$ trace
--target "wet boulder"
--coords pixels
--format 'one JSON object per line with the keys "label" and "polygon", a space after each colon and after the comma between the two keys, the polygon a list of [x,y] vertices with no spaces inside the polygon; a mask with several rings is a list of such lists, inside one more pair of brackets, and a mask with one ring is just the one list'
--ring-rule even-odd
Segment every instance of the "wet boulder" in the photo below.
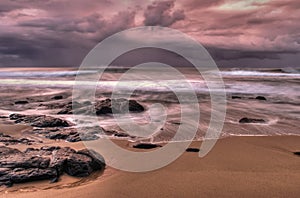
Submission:
{"label": "wet boulder", "polygon": [[160,145],[148,143],[139,143],[134,145],[133,144],[133,148],[144,149],[152,149],[156,148],[161,147]]}
{"label": "wet boulder", "polygon": [[78,151],[68,147],[60,148],[62,147],[43,147],[39,149],[33,148],[29,148],[22,152],[16,149],[5,147],[0,147],[0,185],[5,185],[10,186],[16,183],[20,183],[48,179],[55,182],[61,174],[65,173],[77,177],[84,177],[89,175],[95,171],[104,170],[105,166],[105,162],[102,156],[94,151],[85,149]]}
{"label": "wet boulder", "polygon": [[245,118],[247,117],[241,119],[240,118],[239,123],[245,124],[250,123],[265,123],[267,122],[263,119],[249,118]]}
{"label": "wet boulder", "polygon": [[96,114],[99,115],[109,114],[116,113],[125,113],[128,111],[134,113],[139,113],[144,111],[145,110],[143,106],[136,101],[134,100],[121,99],[123,98],[119,99],[112,99],[114,100],[108,99],[102,100],[96,103],[95,110],[96,108]]}
{"label": "wet boulder", "polygon": [[42,115],[30,115],[16,114],[12,114],[9,116],[11,120],[15,120],[15,123],[29,123],[31,126],[44,128],[45,127],[69,127],[70,125],[68,122],[59,118],[55,118],[50,116]]}

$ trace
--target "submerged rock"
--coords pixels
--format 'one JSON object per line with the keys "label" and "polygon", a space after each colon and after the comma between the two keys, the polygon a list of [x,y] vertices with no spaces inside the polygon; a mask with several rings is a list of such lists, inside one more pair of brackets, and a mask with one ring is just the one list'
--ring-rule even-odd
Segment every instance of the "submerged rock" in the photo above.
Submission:
{"label": "submerged rock", "polygon": [[239,123],[265,123],[267,122],[263,119],[261,119],[247,118],[246,117],[241,119],[240,118]]}
{"label": "submerged rock", "polygon": [[265,97],[261,96],[258,96],[254,99],[259,100],[266,101],[267,99]]}
{"label": "submerged rock", "polygon": [[238,96],[234,96],[233,94],[232,99],[242,99],[242,97]]}
{"label": "submerged rock", "polygon": [[30,115],[16,114],[12,114],[8,117],[12,120],[15,120],[15,123],[29,123],[31,126],[44,128],[45,127],[68,127],[70,126],[68,122],[59,118],[55,118],[50,116],[40,115]]}
{"label": "submerged rock", "polygon": [[28,104],[30,102],[26,101],[15,101],[16,106],[17,105],[21,105]]}
{"label": "submerged rock", "polygon": [[43,147],[39,149],[29,148],[24,152],[19,151],[19,150],[7,147],[0,147],[0,185],[5,185],[10,186],[16,183],[20,183],[38,180],[50,179],[52,182],[57,181],[59,176],[64,173],[66,173],[72,176],[82,177],[90,175],[93,171],[102,170],[105,168],[105,162],[102,156],[94,151],[86,150],[88,149],[77,151],[68,147],[63,148],[59,147]]}
{"label": "submerged rock", "polygon": [[53,100],[59,100],[63,99],[63,96],[62,95],[58,95],[51,98]]}

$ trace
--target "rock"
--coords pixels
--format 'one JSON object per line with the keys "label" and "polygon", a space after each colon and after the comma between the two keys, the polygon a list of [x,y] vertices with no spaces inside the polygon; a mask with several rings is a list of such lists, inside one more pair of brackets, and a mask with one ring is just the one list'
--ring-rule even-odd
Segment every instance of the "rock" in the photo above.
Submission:
{"label": "rock", "polygon": [[19,150],[7,147],[0,147],[0,185],[5,185],[10,186],[16,183],[20,183],[38,180],[50,179],[52,182],[56,182],[61,174],[66,173],[72,176],[82,177],[90,175],[93,171],[102,170],[105,168],[105,162],[102,156],[94,151],[85,149],[77,152],[73,149],[68,147],[63,148],[59,147],[43,147],[39,149],[29,148],[24,152],[19,151]]}
{"label": "rock", "polygon": [[186,152],[196,152],[196,153],[200,151],[200,149],[196,148],[188,148],[187,147]]}
{"label": "rock", "polygon": [[31,124],[32,126],[39,127],[69,127],[70,125],[69,126],[68,122],[58,118],[54,118],[49,116],[43,116],[38,118],[32,123]]}
{"label": "rock", "polygon": [[56,132],[52,132],[46,135],[45,137],[51,139],[62,139],[64,140],[71,136],[76,135],[77,135],[77,132],[71,129],[67,130],[64,130]]}
{"label": "rock", "polygon": [[143,112],[145,110],[143,106],[138,103],[137,101],[133,100],[129,100],[129,111],[131,112],[140,113],[138,112]]}
{"label": "rock", "polygon": [[68,122],[63,120],[59,118],[55,118],[50,116],[40,115],[28,115],[16,114],[12,114],[9,116],[11,120],[15,120],[15,123],[29,123],[31,126],[44,128],[45,127],[68,127],[70,126]]}
{"label": "rock", "polygon": [[243,99],[239,96],[232,96],[232,99]]}
{"label": "rock", "polygon": [[32,168],[28,169],[15,169],[11,171],[8,175],[6,175],[9,179],[11,184],[12,183],[21,183],[34,181],[39,180],[52,179],[57,177],[57,173],[55,169],[50,168],[44,169],[35,168]]}
{"label": "rock", "polygon": [[67,174],[72,176],[83,177],[87,176],[91,174],[93,170],[91,166],[92,163],[92,159],[89,157],[88,156],[74,153],[67,158],[65,164],[65,168],[64,170]]}
{"label": "rock", "polygon": [[62,95],[58,95],[51,98],[53,100],[59,100],[63,99],[63,96]]}
{"label": "rock", "polygon": [[81,129],[85,131],[81,133],[78,133],[76,128],[68,128],[64,129],[64,128],[58,130],[54,132],[44,131],[42,132],[44,133],[46,138],[53,139],[58,139],[65,140],[69,142],[89,141],[100,139],[98,138],[100,137],[96,134],[100,134],[101,130],[105,131],[104,129],[96,127],[90,127],[92,128],[85,127],[87,128]]}
{"label": "rock", "polygon": [[[129,113],[130,112],[137,113],[142,112],[144,111],[144,107],[134,100],[118,99],[110,100],[112,99],[104,99],[106,100],[101,100],[96,102],[95,106],[92,106],[92,103],[89,101],[85,101],[81,103],[77,102],[71,102],[67,104],[64,105],[62,109],[57,113],[60,114],[73,114],[74,112],[74,106],[76,109],[76,113],[81,114],[91,114],[102,115],[116,113],[125,113],[126,111],[126,104],[128,104]],[[114,107],[112,107],[112,102],[114,105]]]}
{"label": "rock", "polygon": [[24,144],[31,145],[34,141],[35,140],[30,140],[26,138],[20,138],[20,139],[12,137],[13,136],[6,135],[2,133],[0,133],[0,142],[4,143],[6,145],[22,144]]}
{"label": "rock", "polygon": [[85,155],[91,158],[92,160],[91,164],[90,162],[91,167],[95,170],[100,170],[104,168],[105,166],[105,161],[103,157],[98,153],[92,150],[85,149],[81,150],[80,150],[76,153]]}
{"label": "rock", "polygon": [[267,99],[265,97],[261,96],[258,96],[254,99],[259,100],[266,101]]}
{"label": "rock", "polygon": [[15,101],[16,106],[17,105],[21,105],[28,104],[30,102],[26,101]]}
{"label": "rock", "polygon": [[263,119],[259,119],[247,118],[243,118],[239,120],[239,123],[265,123],[267,122]]}
{"label": "rock", "polygon": [[[21,153],[12,153],[8,155],[1,156],[0,159],[0,167],[3,168],[44,168],[48,167],[49,163],[50,163],[50,159],[31,155],[26,155],[26,153],[25,153],[19,152]],[[0,147],[0,149],[1,151],[3,147]]]}
{"label": "rock", "polygon": [[294,154],[300,156],[300,152],[294,152]]}
{"label": "rock", "polygon": [[125,113],[127,108],[128,109],[130,113],[131,112],[137,113],[142,112],[145,110],[143,106],[138,103],[138,102],[134,100],[118,99],[110,100],[112,99],[105,99],[107,100],[102,100],[96,103],[96,107],[95,107],[97,116],[98,115],[110,114],[115,113]]}
{"label": "rock", "polygon": [[133,145],[133,148],[144,149],[153,149],[158,147],[162,147],[159,145],[148,143],[140,143],[138,144]]}
{"label": "rock", "polygon": [[86,101],[82,103],[81,103],[74,101],[76,102],[69,102],[69,103],[64,105],[64,107],[56,114],[71,114],[75,113],[73,111],[74,106],[76,109],[76,113],[89,114],[93,112],[92,107],[92,103],[90,101]]}

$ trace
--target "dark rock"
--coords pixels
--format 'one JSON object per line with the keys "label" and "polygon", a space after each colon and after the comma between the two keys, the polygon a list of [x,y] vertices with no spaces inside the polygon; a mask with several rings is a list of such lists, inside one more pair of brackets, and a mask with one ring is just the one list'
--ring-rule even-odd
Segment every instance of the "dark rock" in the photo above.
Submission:
{"label": "dark rock", "polygon": [[26,101],[16,101],[15,104],[17,105],[21,105],[28,104],[30,102]]}
{"label": "dark rock", "polygon": [[243,99],[239,96],[232,96],[232,99]]}
{"label": "dark rock", "polygon": [[59,100],[63,99],[63,96],[62,95],[58,95],[51,98],[51,99],[55,100]]}
{"label": "dark rock", "polygon": [[[58,113],[59,114],[73,114],[75,109],[77,114],[91,114],[102,115],[116,113],[125,113],[126,111],[126,106],[129,111],[130,112],[137,113],[142,112],[144,111],[144,107],[134,100],[118,99],[110,100],[112,99],[106,99],[104,100],[97,101],[94,107],[90,101],[85,101],[81,103],[77,102],[72,102],[65,104],[62,108]],[[114,105],[112,108],[112,104]]]}
{"label": "dark rock", "polygon": [[56,114],[73,114],[74,109],[76,109],[76,113],[79,114],[91,114],[93,112],[92,107],[92,103],[90,101],[86,101],[82,103],[81,103],[74,101],[75,102],[70,102],[64,105],[63,108]]}
{"label": "dark rock", "polygon": [[159,147],[162,147],[159,145],[147,143],[140,143],[138,144],[133,145],[133,148],[144,149],[151,149]]}
{"label": "dark rock", "polygon": [[117,113],[125,113],[128,109],[130,113],[131,112],[137,113],[142,112],[145,110],[143,106],[138,103],[137,101],[133,100],[128,100],[124,99],[120,98],[122,99],[116,99],[112,100],[110,99],[102,100],[96,103],[95,107],[97,116],[98,115],[108,114]]}
{"label": "dark rock", "polygon": [[7,147],[0,147],[0,185],[12,186],[15,183],[20,183],[38,180],[50,179],[52,182],[56,182],[61,174],[66,173],[72,176],[82,177],[90,175],[93,171],[102,170],[105,168],[105,162],[102,156],[94,151],[90,150],[81,150],[77,152],[73,149],[67,147],[63,148],[59,147],[43,147],[39,149],[29,148],[24,152]]}
{"label": "dark rock", "polygon": [[0,158],[5,156],[10,155],[21,154],[22,152],[16,149],[11,148],[2,146],[0,148]]}
{"label": "dark rock", "polygon": [[200,151],[200,149],[196,148],[190,148],[186,149],[186,152],[196,152],[196,153]]}
{"label": "dark rock", "polygon": [[67,174],[72,176],[83,177],[87,176],[91,174],[93,170],[91,166],[92,162],[92,159],[89,157],[88,156],[74,153],[67,158],[65,162],[65,168],[64,170]]}
{"label": "dark rock", "polygon": [[138,103],[137,101],[133,100],[129,100],[129,111],[131,112],[140,113],[138,112],[143,112],[145,110],[143,106]]}
{"label": "dark rock", "polygon": [[91,167],[95,170],[101,170],[105,168],[105,161],[103,157],[98,153],[92,150],[84,149],[82,150],[80,150],[76,153],[80,154],[85,155],[91,158],[92,160],[91,164],[90,162]]}
{"label": "dark rock", "polygon": [[32,126],[39,127],[69,127],[70,125],[69,126],[68,122],[58,118],[54,118],[49,116],[43,116],[38,118],[32,123],[31,124]]}
{"label": "dark rock", "polygon": [[300,152],[294,152],[294,154],[300,156]]}
{"label": "dark rock", "polygon": [[39,180],[52,179],[57,177],[57,173],[55,169],[50,168],[44,169],[35,168],[31,168],[29,169],[15,169],[11,171],[8,175],[6,175],[9,179],[11,183],[21,183],[34,181]]}
{"label": "dark rock", "polygon": [[243,118],[239,120],[239,123],[265,123],[267,122],[263,119],[259,119],[247,118]]}
{"label": "dark rock", "polygon": [[9,116],[11,120],[15,120],[15,123],[30,123],[31,126],[44,128],[45,127],[68,127],[70,126],[68,122],[61,119],[43,115],[28,115],[16,114],[12,114]]}
{"label": "dark rock", "polygon": [[35,140],[30,140],[26,138],[15,138],[11,136],[3,134],[4,133],[0,133],[0,142],[4,143],[6,145],[22,144],[26,144],[29,145],[33,143],[34,141]]}
{"label": "dark rock", "polygon": [[51,139],[61,139],[65,140],[66,139],[70,136],[76,135],[77,133],[77,132],[71,129],[69,130],[64,130],[56,132],[53,132],[46,135],[45,137]]}
{"label": "dark rock", "polygon": [[[25,153],[19,152],[21,153],[17,153],[6,155],[0,157],[0,167],[3,168],[45,168],[49,166],[50,160],[49,158],[45,158],[31,155],[26,155]],[[3,147],[0,147],[0,149],[1,151]]]}
{"label": "dark rock", "polygon": [[105,130],[99,127],[93,127],[89,128],[87,127],[83,129],[81,129],[85,131],[84,132],[78,133],[76,128],[64,128],[54,131],[55,132],[43,131],[44,132],[39,131],[37,132],[41,134],[41,133],[45,134],[45,137],[51,139],[58,139],[65,140],[69,142],[89,141],[100,139],[98,138],[100,137],[96,134],[98,134],[101,132],[100,130],[106,131]]}
{"label": "dark rock", "polygon": [[7,116],[0,116],[1,119],[5,119],[9,117]]}
{"label": "dark rock", "polygon": [[261,96],[258,96],[254,99],[259,100],[266,101],[267,99],[265,97]]}

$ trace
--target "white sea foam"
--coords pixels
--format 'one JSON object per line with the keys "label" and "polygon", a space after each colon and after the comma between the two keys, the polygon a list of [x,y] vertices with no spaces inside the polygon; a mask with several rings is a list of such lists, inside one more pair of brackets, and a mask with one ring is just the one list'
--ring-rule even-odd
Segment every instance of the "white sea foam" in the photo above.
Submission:
{"label": "white sea foam", "polygon": [[300,74],[298,73],[285,73],[271,72],[253,71],[239,70],[235,70],[237,71],[223,71],[220,73],[224,76],[247,76],[254,77],[252,76],[269,77],[300,77]]}
{"label": "white sea foam", "polygon": [[23,72],[15,71],[0,71],[0,77],[16,78],[20,78],[41,77],[46,77],[44,78],[51,77],[62,77],[75,76],[78,74],[92,74],[98,72],[94,70],[87,70],[85,71],[21,71]]}

